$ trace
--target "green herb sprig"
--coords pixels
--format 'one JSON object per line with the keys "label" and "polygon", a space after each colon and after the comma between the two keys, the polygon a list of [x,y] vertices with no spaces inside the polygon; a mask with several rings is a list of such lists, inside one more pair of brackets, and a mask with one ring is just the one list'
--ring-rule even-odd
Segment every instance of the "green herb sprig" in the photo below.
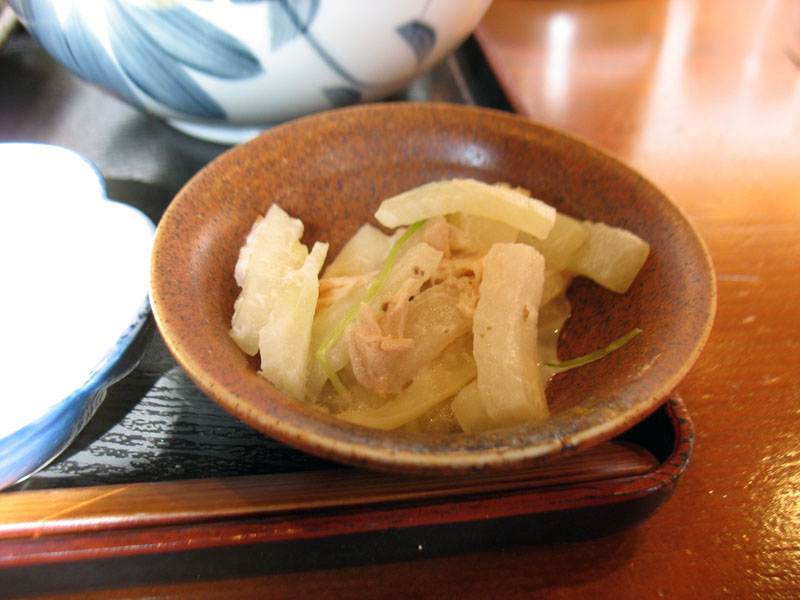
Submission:
{"label": "green herb sprig", "polygon": [[552,363],[545,363],[546,366],[554,369],[559,372],[562,372],[576,367],[583,366],[601,359],[625,345],[637,336],[643,331],[637,327],[626,334],[618,338],[603,348],[583,356],[560,362]]}

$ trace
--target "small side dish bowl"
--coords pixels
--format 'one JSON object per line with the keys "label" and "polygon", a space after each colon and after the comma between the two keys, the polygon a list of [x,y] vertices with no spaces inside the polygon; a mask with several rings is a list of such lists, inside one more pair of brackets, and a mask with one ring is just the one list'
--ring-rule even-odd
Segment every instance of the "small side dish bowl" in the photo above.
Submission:
{"label": "small side dish bowl", "polygon": [[189,135],[223,143],[241,142],[273,124],[316,111],[386,98],[426,72],[472,33],[492,0],[297,0],[291,1],[255,0],[9,0],[21,22],[41,44],[43,48],[70,71],[144,111],[158,116]]}
{"label": "small side dish bowl", "polygon": [[[174,199],[157,229],[151,269],[151,297],[155,319],[171,352],[197,385],[224,408],[263,433],[310,453],[352,465],[405,472],[432,473],[521,468],[560,455],[576,452],[621,433],[657,409],[694,363],[709,334],[717,302],[712,263],[701,239],[682,211],[644,177],[596,148],[507,112],[456,105],[389,103],[334,110],[285,124],[225,153],[195,176]],[[577,280],[569,291],[574,313],[559,339],[561,357],[580,356],[603,346],[637,326],[644,331],[633,342],[599,361],[558,375],[547,388],[552,414],[546,421],[477,434],[416,434],[398,431],[378,431],[340,421],[318,409],[285,396],[261,376],[228,335],[237,291],[233,269],[252,222],[274,202],[306,223],[304,242],[329,241],[332,257],[363,222],[377,223],[372,216],[382,199],[431,180],[464,177],[522,186],[566,213],[630,229],[651,244],[651,254],[630,290],[622,296],[608,292],[585,280]]]}
{"label": "small side dish bowl", "polygon": [[133,207],[107,199],[104,181],[95,167],[82,156],[62,147],[31,143],[0,143],[0,179],[4,201],[3,233],[0,242],[4,276],[11,285],[4,294],[5,323],[4,394],[0,407],[0,490],[27,477],[48,464],[70,444],[103,401],[108,387],[134,369],[152,332],[148,300],[148,268],[155,226],[145,215]]}

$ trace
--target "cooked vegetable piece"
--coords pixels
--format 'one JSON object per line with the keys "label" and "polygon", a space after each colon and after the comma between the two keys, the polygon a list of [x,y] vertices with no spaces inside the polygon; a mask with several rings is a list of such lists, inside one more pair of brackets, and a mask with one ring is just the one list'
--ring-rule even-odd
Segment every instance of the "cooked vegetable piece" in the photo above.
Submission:
{"label": "cooked vegetable piece", "polygon": [[[556,350],[558,337],[561,330],[570,313],[570,304],[564,295],[558,295],[549,302],[541,302],[537,325],[537,344],[541,379],[544,383],[558,370],[554,367],[547,365],[547,361],[558,362]],[[496,426],[486,412],[475,380],[463,388],[454,398],[451,404],[451,411],[457,423],[462,430],[468,432],[486,431]]]}
{"label": "cooked vegetable piece", "polygon": [[413,421],[406,424],[399,429],[406,432],[427,435],[432,435],[458,433],[462,430],[455,419],[449,402],[445,401],[427,411],[418,417]]}
{"label": "cooked vegetable piece", "polygon": [[[316,357],[317,351],[320,347],[347,315],[349,311],[354,310],[364,297],[364,291],[368,286],[350,288],[347,293],[328,306],[318,307],[312,326],[311,344],[309,349],[311,357],[309,364],[308,379],[306,390],[306,398],[312,402],[317,396],[328,378],[327,374]],[[326,359],[329,368],[334,372],[341,370],[349,361],[347,346],[344,338],[337,339],[327,348]]]}
{"label": "cooked vegetable piece", "polygon": [[406,251],[399,254],[395,263],[389,272],[379,290],[369,302],[376,312],[383,312],[382,306],[393,298],[401,288],[407,286],[410,280],[414,283],[408,289],[411,295],[417,292],[422,285],[436,269],[443,257],[443,252],[434,248],[425,242],[421,242],[411,245],[409,241],[409,246]]}
{"label": "cooked vegetable piece", "polygon": [[569,272],[560,270],[546,270],[543,283],[542,298],[541,297],[540,307],[544,306],[565,292],[574,278],[573,274]]}
{"label": "cooked vegetable piece", "polygon": [[583,223],[562,213],[556,213],[554,226],[546,238],[540,239],[521,231],[517,241],[529,244],[535,248],[544,256],[546,264],[548,270],[562,270],[569,267],[580,248],[585,244],[589,237],[589,232]]}
{"label": "cooked vegetable piece", "polygon": [[375,227],[367,223],[361,226],[355,234],[347,242],[333,260],[325,269],[323,273],[323,278],[330,278],[343,276],[358,275],[379,270],[392,246],[405,230],[404,228],[399,229],[391,235],[387,235]]}
{"label": "cooked vegetable piece", "polygon": [[492,428],[493,422],[486,411],[478,387],[477,380],[473,380],[459,391],[453,399],[451,403],[451,409],[457,422],[463,431],[470,433],[475,432],[484,431]]}
{"label": "cooked vegetable piece", "polygon": [[264,217],[259,217],[254,224],[240,253],[235,269],[235,279],[242,289],[234,304],[231,335],[242,350],[252,356],[258,352],[259,331],[277,305],[284,302],[282,295],[285,286],[296,287],[291,275],[301,269],[308,256],[308,249],[300,242],[303,232],[303,225],[300,220],[291,217],[277,205],[272,204]]}
{"label": "cooked vegetable piece", "polygon": [[435,216],[460,212],[496,220],[515,227],[539,238],[546,237],[554,225],[556,212],[554,208],[519,191],[506,186],[488,184],[471,179],[455,179],[428,183],[385,200],[381,204],[375,215],[378,221],[385,226],[392,228]]}
{"label": "cooked vegetable piece", "polygon": [[610,343],[605,347],[585,355],[568,360],[546,364],[546,366],[553,369],[557,372],[562,372],[577,367],[582,366],[601,359],[625,345],[642,332],[641,328],[633,328],[632,330],[620,337]]}
{"label": "cooked vegetable piece", "polygon": [[619,293],[625,293],[642,267],[649,253],[649,244],[628,230],[609,226],[603,223],[584,221],[584,225],[589,233],[589,237],[569,263],[568,268],[589,278],[612,291]]}
{"label": "cooked vegetable piece", "polygon": [[[398,351],[393,353],[390,348],[393,340],[387,336],[382,338],[373,331],[364,331],[355,325],[350,331],[351,341],[357,336],[365,337],[376,347],[371,348],[372,360],[369,366],[369,378],[359,377],[359,382],[382,395],[398,393],[437,356],[456,339],[471,331],[471,311],[477,298],[477,290],[473,290],[468,280],[449,279],[444,282],[417,293],[411,301],[404,298],[407,310],[404,326],[394,343],[398,344],[407,339],[407,344],[398,347]],[[392,357],[384,361],[380,360],[383,356]],[[388,348],[380,347],[388,342]],[[359,366],[365,368],[363,361]]]}
{"label": "cooked vegetable piece", "polygon": [[447,216],[447,220],[451,225],[451,234],[450,245],[454,251],[471,254],[488,252],[489,248],[495,243],[508,243],[516,241],[520,231],[514,226],[493,219],[457,212]]}
{"label": "cooked vegetable piece", "polygon": [[285,393],[296,399],[304,399],[308,370],[308,363],[312,323],[314,317],[318,290],[318,274],[324,262],[327,251],[327,244],[316,242],[302,267],[286,276],[281,283],[280,299],[273,307],[259,332],[259,351],[261,359],[261,373],[275,385]]}
{"label": "cooked vegetable piece", "polygon": [[384,430],[396,429],[414,420],[435,406],[453,396],[476,375],[476,365],[471,351],[470,336],[466,335],[454,342],[431,363],[430,367],[418,375],[408,387],[389,400],[382,406],[371,410],[342,412],[337,415],[340,419],[353,423]]}
{"label": "cooked vegetable piece", "polygon": [[477,383],[485,410],[495,427],[547,417],[548,411],[543,385],[538,368],[538,357],[536,337],[538,313],[544,277],[544,259],[533,247],[523,244],[495,244],[486,256],[483,278],[473,324],[474,352],[478,372]]}
{"label": "cooked vegetable piece", "polygon": [[362,385],[384,396],[389,390],[389,373],[394,367],[399,354],[413,346],[414,341],[405,336],[404,331],[411,299],[418,294],[442,258],[442,252],[421,241],[410,249],[399,261],[399,271],[390,271],[385,285],[369,303],[362,303],[358,317],[350,327],[347,336],[348,353],[356,378]]}
{"label": "cooked vegetable piece", "polygon": [[336,376],[336,372],[346,363],[346,358],[341,365],[332,364],[329,359],[329,355],[347,357],[347,353],[333,347],[345,343],[344,333],[358,315],[360,303],[380,306],[393,297],[402,286],[407,286],[410,279],[414,279],[422,283],[437,266],[442,257],[443,253],[424,243],[415,244],[407,252],[401,252],[406,242],[424,225],[424,220],[413,224],[399,237],[390,250],[381,269],[357,304],[352,305],[340,320],[336,322],[315,352],[315,357],[325,374],[337,388],[339,392],[346,395],[347,391]]}

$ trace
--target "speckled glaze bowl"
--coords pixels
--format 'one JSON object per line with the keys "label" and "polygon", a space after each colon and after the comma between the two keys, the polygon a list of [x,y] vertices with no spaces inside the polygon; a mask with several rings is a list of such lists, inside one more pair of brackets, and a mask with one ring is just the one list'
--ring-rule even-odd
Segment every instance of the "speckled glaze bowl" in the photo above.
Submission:
{"label": "speckled glaze bowl", "polygon": [[[555,456],[577,452],[624,431],[654,411],[690,369],[709,335],[717,302],[711,259],[697,233],[680,209],[641,175],[595,148],[511,114],[457,105],[392,103],[335,110],[280,126],[224,154],[197,174],[172,201],[157,230],[151,270],[152,303],[156,321],[171,352],[203,391],[238,418],[272,437],[313,454],[354,465],[407,472],[448,473],[466,470],[521,468]],[[577,280],[569,291],[575,310],[560,339],[561,357],[578,356],[600,348],[636,326],[644,330],[634,341],[601,361],[557,375],[547,389],[552,416],[544,422],[477,434],[428,435],[378,431],[345,423],[281,394],[257,373],[257,366],[240,351],[228,334],[237,288],[233,274],[238,253],[255,218],[274,201],[306,223],[304,242],[330,241],[332,257],[363,222],[370,221],[381,199],[429,180],[461,176],[521,185],[566,213],[628,228],[651,243],[652,252],[630,290],[620,297],[585,280]]]}
{"label": "speckled glaze bowl", "polygon": [[162,117],[178,129],[195,136],[223,143],[234,143],[249,139],[271,124],[320,110],[383,98],[399,90],[432,67],[474,30],[492,0],[9,0],[23,24],[56,60],[85,80],[98,85],[140,109]]}

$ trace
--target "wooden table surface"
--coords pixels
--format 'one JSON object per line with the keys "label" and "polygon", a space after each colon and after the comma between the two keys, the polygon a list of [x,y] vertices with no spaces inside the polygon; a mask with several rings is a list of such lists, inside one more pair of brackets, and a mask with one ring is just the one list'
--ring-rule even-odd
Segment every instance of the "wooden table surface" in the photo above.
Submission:
{"label": "wooden table surface", "polygon": [[[717,274],[719,294],[715,325],[701,359],[679,389],[695,422],[697,437],[694,458],[675,495],[661,511],[636,530],[588,543],[518,551],[511,556],[489,556],[484,568],[503,574],[483,580],[475,574],[473,585],[531,591],[545,598],[800,598],[800,359],[800,279],[800,2],[785,0],[691,0],[566,2],[496,0],[481,27],[478,38],[517,111],[545,124],[575,134],[619,156],[662,188],[694,221],[709,247]],[[442,566],[440,572],[454,572],[458,560]]]}
{"label": "wooden table surface", "polygon": [[596,540],[547,545],[524,545],[497,551],[216,582],[130,589],[96,597],[237,597],[592,598],[800,598],[800,342],[800,196],[800,3],[788,0],[615,0],[577,1],[495,0],[476,36],[516,110],[543,124],[574,134],[620,157],[664,190],[694,221],[710,249],[718,277],[719,301],[716,322],[705,351],[679,389],[696,426],[695,454],[673,497],[653,517],[637,527]]}

